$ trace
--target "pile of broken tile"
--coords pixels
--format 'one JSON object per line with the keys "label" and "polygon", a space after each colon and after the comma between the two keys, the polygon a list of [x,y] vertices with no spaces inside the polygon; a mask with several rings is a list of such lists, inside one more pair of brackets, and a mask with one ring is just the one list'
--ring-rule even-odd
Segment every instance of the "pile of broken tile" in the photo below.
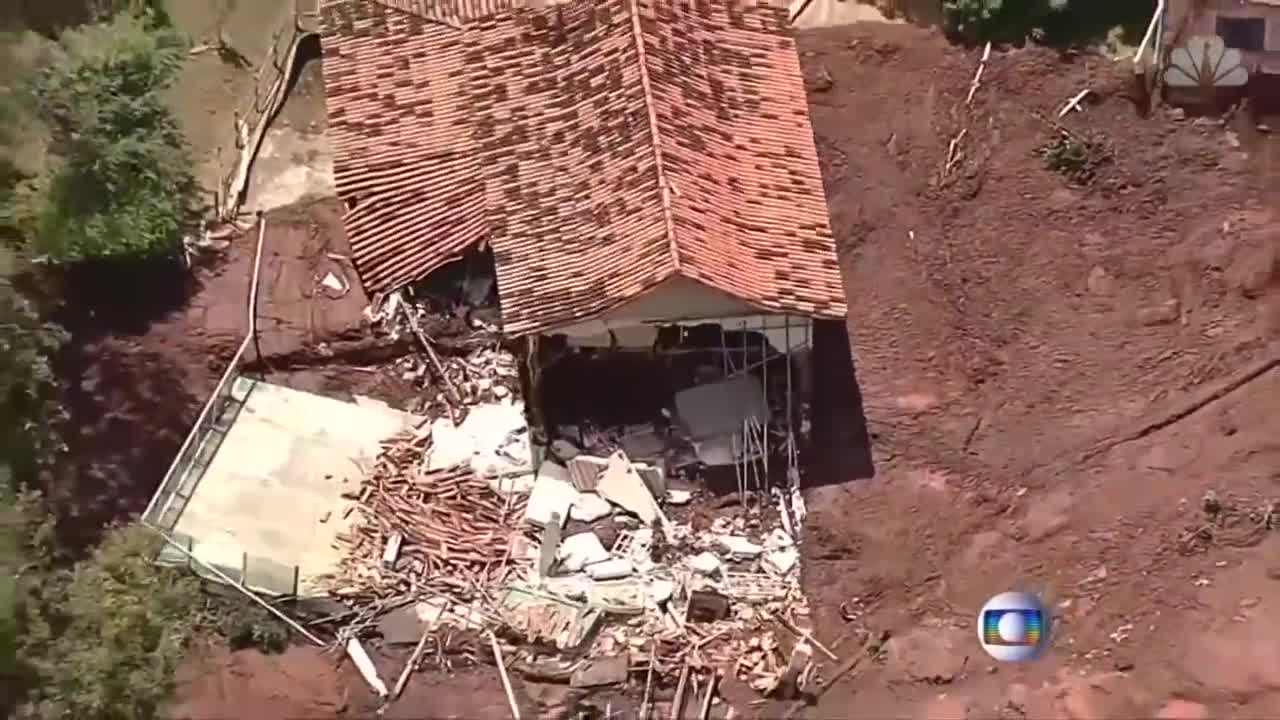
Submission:
{"label": "pile of broken tile", "polygon": [[[386,643],[425,643],[429,637],[455,637],[455,632],[489,635],[507,665],[532,677],[588,686],[621,682],[644,668],[667,679],[692,672],[730,674],[764,693],[799,682],[811,671],[807,605],[799,587],[798,526],[804,515],[798,492],[773,492],[776,505],[736,508],[704,522],[703,499],[665,474],[659,460],[666,448],[652,428],[593,434],[578,446],[559,438],[538,466],[518,388],[517,360],[496,346],[479,346],[466,355],[437,355],[429,350],[404,369],[437,389],[433,403],[445,403],[415,430],[390,440],[352,499],[360,514],[342,545],[347,557],[330,585],[334,596],[351,606],[357,620],[337,632],[354,659],[363,653],[357,637],[375,627]],[[448,383],[440,389],[441,367]]]}
{"label": "pile of broken tile", "polygon": [[[809,667],[783,652],[789,645],[808,653],[808,610],[798,584],[798,539],[770,518],[786,517],[771,507],[734,508],[695,530],[689,520],[700,501],[692,491],[669,488],[660,468],[630,460],[621,449],[604,458],[580,453],[563,464],[547,459],[534,471],[520,402],[508,397],[504,402],[476,405],[458,426],[445,416],[389,444],[361,490],[361,515],[337,596],[401,605],[376,624],[387,642],[409,642],[440,630],[492,632],[505,639],[512,667],[544,680],[552,677],[581,687],[625,681],[628,674],[652,665],[654,674],[671,678],[688,670],[727,673],[765,693]],[[622,676],[597,670],[601,667],[624,668]]]}

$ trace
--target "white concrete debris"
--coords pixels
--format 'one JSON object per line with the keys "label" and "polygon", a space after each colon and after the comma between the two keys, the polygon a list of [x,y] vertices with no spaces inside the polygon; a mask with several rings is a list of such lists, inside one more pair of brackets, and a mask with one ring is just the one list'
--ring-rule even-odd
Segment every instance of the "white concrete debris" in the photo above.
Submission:
{"label": "white concrete debris", "polygon": [[578,521],[590,523],[610,515],[613,511],[613,506],[609,501],[592,492],[581,492],[569,511],[570,518]]}
{"label": "white concrete debris", "polygon": [[427,469],[442,469],[469,462],[474,472],[482,478],[505,474],[527,473],[532,471],[532,455],[522,402],[512,402],[484,403],[473,406],[460,426],[456,426],[448,417],[437,418],[431,425],[432,447],[428,458]]}
{"label": "white concrete debris", "polygon": [[691,569],[701,574],[709,576],[714,575],[720,570],[722,565],[718,556],[710,552],[703,552],[699,554],[685,558],[685,564]]}
{"label": "white concrete debris", "polygon": [[485,478],[490,488],[503,497],[507,497],[514,494],[519,495],[531,493],[538,477],[532,473],[525,473],[516,475],[502,475]]}
{"label": "white concrete debris", "polygon": [[666,494],[666,500],[667,504],[675,506],[680,506],[688,504],[692,499],[693,495],[692,491],[675,489],[669,489]]}
{"label": "white concrete debris", "polygon": [[649,583],[648,590],[648,597],[651,603],[655,607],[665,602],[671,598],[675,591],[676,585],[674,581],[662,579],[654,579]]}
{"label": "white concrete debris", "polygon": [[740,557],[749,558],[757,557],[764,551],[764,547],[752,541],[745,537],[733,535],[719,535],[717,539],[718,544],[725,550],[732,555]]}
{"label": "white concrete debris", "polygon": [[611,559],[610,555],[594,532],[581,532],[562,539],[557,558],[562,569],[571,573],[578,572],[588,565],[605,562]]}
{"label": "white concrete debris", "polygon": [[608,458],[608,465],[596,488],[597,493],[611,502],[635,514],[647,525],[652,525],[660,519],[665,520],[652,494],[635,468],[622,452],[616,452]]}
{"label": "white concrete debris", "polygon": [[762,558],[762,566],[768,571],[780,576],[786,575],[798,564],[799,554],[795,548],[787,548],[766,552]]}
{"label": "white concrete debris", "polygon": [[620,558],[613,558],[605,561],[586,566],[585,571],[592,580],[611,580],[625,577],[633,573],[633,567],[630,561]]}
{"label": "white concrete debris", "polygon": [[[539,526],[545,526],[550,520],[553,513],[558,513],[562,524],[568,519],[570,508],[579,502],[580,495],[571,483],[553,473],[544,474],[540,473],[530,493],[525,515],[526,521]],[[548,463],[543,464],[544,469]]]}
{"label": "white concrete debris", "polygon": [[344,292],[349,288],[332,272],[328,272],[319,283],[328,288],[337,292]]}
{"label": "white concrete debris", "polygon": [[788,533],[781,529],[775,528],[764,540],[765,547],[770,550],[776,550],[789,548],[794,545],[794,540]]}

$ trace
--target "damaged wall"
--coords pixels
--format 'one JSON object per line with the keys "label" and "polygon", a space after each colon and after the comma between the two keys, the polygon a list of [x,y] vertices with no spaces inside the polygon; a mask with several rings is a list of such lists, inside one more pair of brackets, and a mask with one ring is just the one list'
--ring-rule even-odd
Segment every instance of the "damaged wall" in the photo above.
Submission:
{"label": "damaged wall", "polygon": [[581,322],[555,330],[548,334],[564,334],[576,338],[586,338],[603,335],[607,339],[608,329],[648,322],[685,320],[761,313],[760,309],[728,294],[693,280],[677,276],[665,281],[643,295],[598,318]]}

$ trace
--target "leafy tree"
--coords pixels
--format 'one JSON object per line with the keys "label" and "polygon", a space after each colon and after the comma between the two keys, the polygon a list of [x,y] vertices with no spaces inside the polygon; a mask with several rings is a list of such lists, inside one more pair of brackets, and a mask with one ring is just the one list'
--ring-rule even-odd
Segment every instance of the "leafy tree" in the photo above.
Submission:
{"label": "leafy tree", "polygon": [[42,321],[33,307],[13,289],[5,277],[16,261],[12,253],[0,248],[0,455],[22,484],[33,482],[37,468],[51,460],[61,448],[58,431],[64,413],[57,402],[57,382],[50,365],[50,358],[66,339],[66,333],[58,326]]}
{"label": "leafy tree", "polygon": [[49,131],[49,156],[45,168],[35,177],[21,184],[14,198],[14,217],[35,258],[62,263],[96,259],[134,259],[176,253],[194,187],[185,140],[161,93],[173,82],[185,58],[183,41],[171,29],[154,26],[153,14],[124,12],[105,22],[64,31],[30,87],[30,102]]}
{"label": "leafy tree", "polygon": [[91,717],[106,720],[156,717],[172,692],[174,675],[186,645],[205,619],[200,581],[189,573],[160,567],[153,562],[158,539],[142,525],[112,531],[92,556],[69,567],[51,564],[48,524],[31,521],[41,514],[28,505],[18,543],[31,561],[17,576],[17,652],[21,662],[14,674],[28,679],[26,702],[35,717]]}
{"label": "leafy tree", "polygon": [[969,41],[1020,42],[1029,36],[1052,45],[1064,46],[1085,45],[1101,41],[1115,28],[1120,27],[1125,41],[1137,42],[1154,12],[1156,0],[943,0],[944,18],[947,29],[952,35]]}

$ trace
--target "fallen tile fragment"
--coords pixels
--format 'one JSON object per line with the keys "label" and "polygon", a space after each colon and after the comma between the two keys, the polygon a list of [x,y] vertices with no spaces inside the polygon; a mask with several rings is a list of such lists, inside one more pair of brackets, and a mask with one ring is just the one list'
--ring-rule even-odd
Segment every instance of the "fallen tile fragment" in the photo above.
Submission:
{"label": "fallen tile fragment", "polygon": [[580,454],[568,459],[567,466],[573,484],[579,491],[594,491],[608,466],[608,459],[589,455]]}

